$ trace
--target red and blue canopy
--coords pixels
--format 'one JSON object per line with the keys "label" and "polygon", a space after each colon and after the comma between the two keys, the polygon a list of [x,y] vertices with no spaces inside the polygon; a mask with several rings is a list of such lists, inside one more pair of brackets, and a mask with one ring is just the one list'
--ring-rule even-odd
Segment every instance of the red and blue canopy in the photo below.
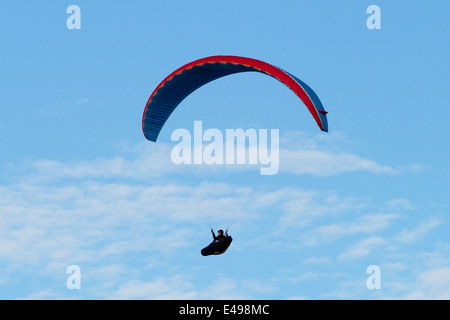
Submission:
{"label": "red and blue canopy", "polygon": [[291,74],[277,67],[262,61],[250,58],[235,56],[212,56],[193,61],[177,69],[164,79],[156,88],[151,95],[147,103],[143,114],[142,125],[143,131],[146,138],[151,141],[156,141],[161,130],[168,118],[178,105],[190,94],[207,83],[222,77],[232,74],[251,71],[266,74],[280,81],[293,91],[303,102],[306,106],[322,131],[328,131],[328,127],[326,113],[322,104],[315,92],[306,84]]}

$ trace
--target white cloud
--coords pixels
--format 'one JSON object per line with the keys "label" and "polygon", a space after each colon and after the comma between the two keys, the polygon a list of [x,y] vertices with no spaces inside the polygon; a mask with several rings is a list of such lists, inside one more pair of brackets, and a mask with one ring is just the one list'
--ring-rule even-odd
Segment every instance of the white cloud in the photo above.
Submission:
{"label": "white cloud", "polygon": [[335,223],[321,226],[314,229],[309,233],[305,235],[303,242],[304,245],[315,246],[337,240],[343,237],[347,237],[352,235],[359,234],[365,235],[368,234],[375,234],[391,225],[392,221],[399,216],[395,214],[368,214],[359,218],[353,222]]}
{"label": "white cloud", "polygon": [[6,261],[10,264],[41,264],[50,261],[62,261],[69,264],[75,261],[91,261],[122,254],[130,250],[179,250],[189,245],[194,234],[193,225],[203,223],[206,218],[215,214],[219,215],[234,210],[242,199],[231,187],[223,184],[202,184],[190,187],[170,184],[153,186],[88,182],[70,186],[50,187],[24,184],[0,187],[0,261]]}
{"label": "white cloud", "polygon": [[170,159],[170,151],[169,146],[164,144],[146,143],[130,148],[126,151],[127,157],[123,156],[116,156],[112,158],[100,158],[92,160],[81,160],[66,162],[62,162],[54,160],[42,159],[29,162],[27,165],[32,172],[23,178],[28,182],[37,183],[51,181],[56,181],[62,179],[78,179],[113,178],[128,178],[136,180],[143,180],[155,177],[160,177],[170,173],[179,172],[181,167],[172,163]]}
{"label": "white cloud", "polygon": [[386,202],[387,207],[392,210],[410,210],[415,209],[415,206],[408,199],[400,198],[396,198],[398,199],[393,199]]}
{"label": "white cloud", "polygon": [[[59,275],[59,281],[64,284],[64,270],[71,264],[82,265],[86,283],[95,280],[96,288],[85,293],[91,297],[153,299],[175,299],[242,298],[279,293],[274,281],[265,283],[258,279],[240,279],[226,278],[201,288],[193,279],[175,273],[184,262],[177,262],[177,256],[186,249],[199,251],[202,245],[198,233],[200,229],[208,231],[211,217],[241,218],[252,222],[248,228],[263,226],[268,233],[234,245],[237,253],[258,243],[259,248],[285,249],[290,246],[319,247],[352,235],[364,238],[338,256],[338,261],[363,257],[385,242],[382,232],[400,215],[391,213],[365,214],[371,206],[365,199],[341,196],[334,192],[307,191],[294,187],[260,190],[247,184],[214,183],[179,179],[172,174],[184,171],[166,159],[170,152],[168,145],[149,144],[127,149],[123,155],[108,159],[63,162],[50,160],[32,161],[29,166],[20,168],[22,179],[13,184],[0,186],[0,263],[6,274],[1,279],[2,284],[10,285],[11,274],[22,275],[33,270],[46,279]],[[402,232],[396,239],[403,244],[418,238],[439,224],[431,220],[413,230]],[[395,199],[385,204],[389,212],[414,209],[413,205],[406,199]],[[44,287],[23,297],[68,297],[49,285],[48,289]],[[315,252],[321,259],[305,258],[305,266],[334,261],[325,254]],[[164,270],[147,280],[136,265]],[[362,214],[352,221],[347,212],[357,212]],[[359,169],[376,172],[376,165]],[[329,174],[346,171],[335,166]],[[302,275],[312,275],[311,271],[303,271]],[[298,230],[304,231],[298,238]],[[136,260],[127,262],[130,257]]]}
{"label": "white cloud", "polygon": [[[244,171],[259,172],[254,169],[260,165],[175,165],[171,159],[171,149],[174,144],[154,143],[145,142],[134,146],[128,146],[123,143],[119,146],[123,155],[107,158],[99,158],[92,160],[76,160],[68,162],[64,162],[48,159],[33,160],[24,165],[30,170],[23,178],[28,182],[49,182],[61,179],[101,179],[112,178],[133,179],[139,181],[166,176],[172,174],[191,174],[207,176],[212,174],[216,175],[233,173],[240,174]],[[300,133],[288,133],[282,139],[284,148],[280,148],[280,172],[302,175],[331,176],[353,172],[366,172],[378,174],[396,174],[406,171],[415,171],[422,170],[425,166],[418,164],[395,167],[380,164],[373,160],[367,159],[347,151],[343,151],[339,145],[344,139],[337,134],[330,136],[322,136],[310,137]]]}
{"label": "white cloud", "polygon": [[356,259],[368,256],[372,251],[375,248],[385,244],[386,242],[382,237],[378,236],[372,236],[359,242],[355,245],[348,249],[343,253],[338,256],[338,260]]}
{"label": "white cloud", "polygon": [[330,259],[332,258],[324,256],[322,257],[311,257],[305,260],[305,264],[318,265],[326,265],[330,264],[332,260]]}
{"label": "white cloud", "polygon": [[187,281],[185,277],[181,275],[176,275],[167,278],[159,277],[151,282],[144,282],[140,280],[131,280],[125,283],[115,290],[109,293],[105,293],[105,299],[125,299],[129,300],[134,299],[173,300],[187,300],[196,299],[198,295],[193,284],[191,282]]}
{"label": "white cloud", "polygon": [[438,219],[434,218],[424,222],[420,223],[418,226],[411,230],[402,230],[398,235],[395,240],[405,243],[411,243],[416,241],[424,236],[428,233],[434,228],[435,228],[440,225],[442,221]]}
{"label": "white cloud", "polygon": [[298,174],[308,174],[320,176],[329,176],[349,172],[365,171],[380,174],[386,173],[391,174],[396,172],[394,168],[387,166],[380,165],[374,161],[362,158],[356,155],[344,152],[335,153],[331,152],[312,150],[295,150],[291,151],[280,151],[280,154],[285,155],[280,160],[280,171]]}
{"label": "white cloud", "polygon": [[338,133],[323,135],[319,135],[312,137],[304,133],[296,132],[291,132],[283,135],[280,144],[285,148],[280,150],[280,172],[284,172],[296,174],[308,174],[316,176],[331,176],[353,172],[367,172],[377,174],[398,174],[405,171],[416,171],[423,170],[426,166],[419,164],[407,165],[396,167],[380,164],[373,160],[367,159],[353,153],[343,150],[350,143],[349,139],[342,134]]}
{"label": "white cloud", "polygon": [[409,293],[405,295],[404,299],[414,299],[412,300],[421,299],[446,300],[450,300],[450,267],[443,267],[425,271],[421,273],[417,276],[417,280],[414,284],[414,289]]}
{"label": "white cloud", "polygon": [[254,293],[269,294],[278,290],[276,286],[262,283],[256,280],[246,279],[239,280],[226,277],[218,278],[208,285],[204,286],[200,286],[192,281],[190,276],[183,274],[177,274],[167,277],[158,277],[150,281],[145,282],[141,280],[131,280],[121,285],[116,289],[106,291],[102,293],[104,299],[141,299],[164,300],[194,300],[198,299],[209,300],[224,300],[251,299]]}

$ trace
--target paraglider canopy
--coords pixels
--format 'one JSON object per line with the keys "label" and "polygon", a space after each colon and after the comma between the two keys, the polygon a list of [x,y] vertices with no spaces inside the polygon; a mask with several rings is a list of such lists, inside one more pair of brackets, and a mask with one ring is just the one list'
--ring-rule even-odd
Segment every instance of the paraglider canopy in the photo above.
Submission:
{"label": "paraglider canopy", "polygon": [[326,113],[322,104],[315,92],[307,85],[299,79],[291,74],[277,67],[262,61],[250,58],[235,56],[221,56],[208,57],[196,60],[185,65],[179,68],[166,77],[156,88],[151,95],[147,103],[143,114],[142,123],[143,132],[146,138],[151,141],[156,142],[159,134],[166,121],[174,110],[186,97],[199,88],[207,83],[222,77],[233,74],[243,72],[257,72],[268,75],[280,81],[293,91],[303,102],[306,106],[322,131],[328,131],[328,127]]}

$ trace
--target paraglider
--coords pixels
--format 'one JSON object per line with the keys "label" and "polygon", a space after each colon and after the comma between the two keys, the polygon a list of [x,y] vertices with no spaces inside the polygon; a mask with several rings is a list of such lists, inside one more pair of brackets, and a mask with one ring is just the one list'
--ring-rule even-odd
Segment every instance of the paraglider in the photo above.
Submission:
{"label": "paraglider", "polygon": [[206,247],[201,250],[201,254],[204,256],[213,255],[219,255],[225,253],[232,241],[232,237],[228,235],[228,230],[225,231],[225,235],[223,235],[223,230],[219,230],[218,232],[218,236],[216,237],[212,228],[211,227],[211,231],[213,238],[213,242],[211,243]]}
{"label": "paraglider", "polygon": [[[296,94],[307,108],[322,131],[328,132],[327,113],[317,95],[311,88],[298,78],[282,69],[265,62],[251,58],[225,55],[220,55],[203,58],[193,61],[177,69],[167,76],[154,90],[148,100],[143,113],[142,122],[142,128],[145,138],[155,143],[164,125],[172,113],[182,101],[192,93],[207,83],[228,75],[245,72],[258,72],[272,77],[284,84]],[[232,243],[232,237],[220,230],[217,238],[211,228],[214,240],[211,244],[201,250],[203,256],[223,254]]]}

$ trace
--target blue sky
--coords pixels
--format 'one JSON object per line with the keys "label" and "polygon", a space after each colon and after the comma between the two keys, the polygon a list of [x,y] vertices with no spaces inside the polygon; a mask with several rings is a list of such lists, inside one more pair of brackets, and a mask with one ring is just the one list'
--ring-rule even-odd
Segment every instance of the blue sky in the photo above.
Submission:
{"label": "blue sky", "polygon": [[[449,197],[448,127],[450,90],[448,1],[366,1],[232,1],[225,3],[206,1],[16,1],[3,4],[0,14],[1,53],[0,58],[0,299],[411,299],[450,299]],[[283,85],[269,77],[254,73],[233,75],[211,83],[189,96],[169,119],[156,144],[145,140],[141,128],[142,111],[153,89],[173,70],[197,58],[224,54],[239,55],[267,61],[296,75],[315,90],[328,112],[329,133],[321,132],[299,99]],[[260,176],[258,168],[246,166],[175,166],[170,159],[172,131],[179,128],[193,129],[194,120],[202,120],[204,128],[280,129],[280,172],[273,176]],[[211,241],[210,228],[227,228],[235,240],[225,255],[204,258],[199,251]],[[81,9],[81,30],[68,30],[66,9],[74,3]],[[367,6],[374,4],[381,8],[381,30],[367,29]],[[81,267],[81,289],[68,290],[66,268],[72,264]],[[380,266],[381,289],[370,290],[366,284],[369,265]]]}

